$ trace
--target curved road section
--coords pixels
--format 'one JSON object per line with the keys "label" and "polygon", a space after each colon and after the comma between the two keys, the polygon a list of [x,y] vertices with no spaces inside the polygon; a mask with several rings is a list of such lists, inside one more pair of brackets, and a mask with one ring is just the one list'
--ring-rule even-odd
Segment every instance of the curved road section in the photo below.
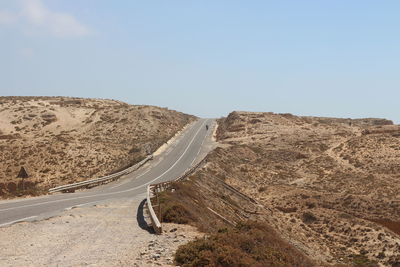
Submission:
{"label": "curved road section", "polygon": [[119,181],[91,189],[74,193],[60,194],[25,199],[6,201],[0,201],[0,227],[7,226],[17,222],[38,220],[50,217],[66,209],[78,206],[93,204],[111,199],[132,198],[145,193],[147,185],[161,182],[174,180],[199,161],[203,154],[207,152],[205,148],[205,143],[210,142],[213,126],[206,130],[206,125],[214,125],[215,121],[208,119],[199,119],[190,127],[184,131],[180,137],[165,151],[158,156],[148,165],[128,175]]}

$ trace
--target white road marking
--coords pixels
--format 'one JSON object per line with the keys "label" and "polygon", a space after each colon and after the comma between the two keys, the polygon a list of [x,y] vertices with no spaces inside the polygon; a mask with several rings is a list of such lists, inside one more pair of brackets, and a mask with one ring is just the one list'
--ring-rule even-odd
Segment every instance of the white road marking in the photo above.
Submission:
{"label": "white road marking", "polygon": [[[191,163],[191,165],[190,163],[191,167],[197,158],[202,148],[203,144],[205,140],[209,134],[207,133],[204,137],[201,144],[199,149],[195,157]],[[208,121],[207,119],[206,122]]]}
{"label": "white road marking", "polygon": [[13,221],[1,224],[0,223],[0,227],[6,226],[19,222],[21,222],[31,219],[38,217],[39,216],[29,216],[31,217],[27,217]]}
{"label": "white road marking", "polygon": [[[133,178],[134,180],[138,179],[150,171],[154,168],[158,166],[162,160],[160,161],[158,161],[154,166],[149,168],[148,170],[141,174]],[[109,189],[113,189],[124,185],[130,182],[131,181],[133,180],[131,179],[128,180],[123,183],[122,183],[115,185]]]}
{"label": "white road marking", "polygon": [[[150,168],[145,172],[136,177],[134,177],[135,180],[139,178],[147,173],[153,168],[157,166],[160,162],[157,162],[157,164]],[[110,188],[111,189],[113,189],[124,185],[132,180],[133,179],[128,179],[130,180],[125,181],[122,183],[120,183]]]}
{"label": "white road marking", "polygon": [[96,201],[88,202],[72,206],[64,209],[65,210],[70,210],[74,208],[82,207],[83,206],[92,204],[100,202],[102,200],[100,200]]}
{"label": "white road marking", "polygon": [[[183,138],[178,138],[176,141],[171,144],[167,151],[165,151],[163,157],[167,156],[172,150],[172,149],[176,147],[178,141]],[[150,171],[154,168],[158,166],[162,161],[163,160],[159,160],[153,167],[151,167],[145,172],[134,178],[135,180],[138,179]],[[127,183],[131,181],[131,180],[126,181],[128,182],[118,184],[110,188],[113,189],[119,187],[126,184]]]}
{"label": "white road marking", "polygon": [[98,194],[94,195],[77,197],[73,198],[56,200],[43,202],[34,204],[26,205],[15,207],[3,209],[0,210],[0,212],[18,209],[29,207],[38,206],[51,203],[63,202],[65,201],[81,199],[91,198],[95,197],[112,195],[129,192],[140,188],[152,183],[160,178],[165,174],[171,170],[183,157],[186,153],[200,131],[203,127],[206,121],[204,121],[202,125],[196,133],[182,154],[176,161],[172,166],[163,173],[154,179],[142,185],[132,188],[120,191],[107,193]]}
{"label": "white road marking", "polygon": [[[134,178],[135,180],[141,177],[146,174],[154,168],[158,166],[162,161],[163,160],[159,160],[155,165],[151,167],[145,172]],[[172,148],[176,147],[176,142],[177,140],[175,140],[175,142],[172,143],[168,150],[164,153],[163,157],[167,156],[172,150]],[[132,180],[129,180],[124,183],[121,183],[116,185],[110,188],[112,189],[117,188],[124,185]],[[185,135],[188,133],[186,132],[184,135]],[[180,137],[179,139],[181,139]]]}

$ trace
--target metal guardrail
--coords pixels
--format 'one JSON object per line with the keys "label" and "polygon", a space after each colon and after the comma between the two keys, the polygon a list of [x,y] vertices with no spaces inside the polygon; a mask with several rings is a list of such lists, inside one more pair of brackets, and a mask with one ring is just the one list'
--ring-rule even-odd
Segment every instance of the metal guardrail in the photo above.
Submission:
{"label": "metal guardrail", "polygon": [[153,158],[153,155],[150,155],[138,163],[128,168],[116,173],[106,176],[93,179],[80,182],[56,187],[49,189],[50,193],[62,191],[72,191],[78,188],[96,184],[99,184],[115,180],[124,175],[136,170],[145,164],[145,163]]}
{"label": "metal guardrail", "polygon": [[187,177],[191,174],[202,164],[206,161],[206,157],[204,157],[200,162],[193,166],[189,169],[182,175],[172,181],[164,182],[161,183],[148,185],[147,190],[147,206],[148,210],[149,210],[151,223],[155,233],[160,234],[162,233],[162,225],[154,210],[153,205],[151,201],[151,198],[159,192],[160,192],[164,191],[170,187],[172,183],[178,181],[182,180]]}
{"label": "metal guardrail", "polygon": [[[207,157],[204,157],[201,161],[189,169],[182,175],[172,181],[164,182],[156,184],[152,184],[147,187],[147,206],[150,213],[150,217],[153,229],[158,234],[162,234],[162,225],[154,210],[151,200],[158,192],[162,192],[170,188],[173,183],[177,181],[181,181],[193,173],[200,166],[205,162]],[[227,184],[219,178],[214,178],[219,182],[227,189],[239,196],[257,205],[258,204],[255,200],[239,191],[233,187]],[[234,223],[209,208],[208,209],[212,212],[225,221],[230,224],[234,225]],[[253,211],[245,211],[251,213],[256,213]]]}
{"label": "metal guardrail", "polygon": [[193,166],[189,169],[182,175],[174,180],[174,181],[178,181],[182,180],[191,174],[201,165],[206,161],[206,157],[205,157],[195,165]]}

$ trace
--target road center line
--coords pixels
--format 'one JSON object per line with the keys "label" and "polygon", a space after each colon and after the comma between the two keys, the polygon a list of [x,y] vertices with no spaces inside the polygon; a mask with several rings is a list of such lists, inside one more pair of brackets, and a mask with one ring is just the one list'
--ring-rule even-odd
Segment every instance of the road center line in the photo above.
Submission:
{"label": "road center line", "polygon": [[185,155],[189,148],[192,144],[200,131],[203,127],[206,121],[206,119],[199,128],[194,136],[182,154],[174,164],[163,173],[154,179],[142,185],[132,188],[125,190],[107,193],[97,194],[88,196],[84,196],[72,198],[56,200],[39,203],[27,205],[23,205],[23,206],[1,209],[0,212],[18,209],[29,207],[44,205],[45,204],[61,202],[72,200],[84,199],[102,196],[105,196],[118,194],[132,191],[148,185],[152,183],[160,178],[165,174],[171,170],[183,157]]}
{"label": "road center line", "polygon": [[[172,142],[165,152],[163,156],[164,157],[168,155],[172,150],[171,149],[175,147],[176,147],[177,141],[179,141],[179,139],[181,139],[182,135],[181,137],[177,137],[177,139],[175,139],[175,142]],[[133,179],[137,180],[138,179],[149,172],[150,171],[154,168],[158,166],[163,160],[161,158],[155,165],[151,167],[149,167],[149,169],[143,173],[135,177],[133,177]],[[110,188],[111,189],[117,188],[122,186],[131,181],[132,178],[123,183],[120,183]],[[183,136],[187,134],[189,132],[183,132]]]}
{"label": "road center line", "polygon": [[[157,166],[161,162],[157,162],[157,164],[152,167],[151,166],[148,170],[141,174],[135,177],[132,178],[135,180],[141,177],[146,174],[153,168]],[[110,188],[111,189],[117,188],[123,186],[127,183],[131,181],[132,177],[131,179],[128,179]]]}

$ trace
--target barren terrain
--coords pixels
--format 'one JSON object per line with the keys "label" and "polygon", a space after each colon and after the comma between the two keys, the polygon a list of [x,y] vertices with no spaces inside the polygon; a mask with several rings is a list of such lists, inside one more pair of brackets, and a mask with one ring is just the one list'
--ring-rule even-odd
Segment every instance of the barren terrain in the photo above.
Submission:
{"label": "barren terrain", "polygon": [[387,120],[375,119],[361,119],[357,120],[308,117],[300,117],[287,114],[233,112],[225,119],[219,120],[218,139],[221,145],[209,156],[206,175],[218,177],[256,200],[272,212],[266,219],[284,238],[303,250],[307,255],[316,260],[329,263],[353,263],[361,256],[383,265],[400,266],[400,127]]}
{"label": "barren terrain", "polygon": [[128,200],[115,200],[93,206],[86,206],[74,208],[49,219],[35,222],[24,222],[0,228],[0,244],[1,248],[0,261],[0,266],[135,266],[139,267],[164,266],[173,266],[173,254],[178,246],[200,235],[194,228],[186,225],[163,224],[164,235],[155,235],[148,232],[147,217],[139,224],[137,219],[143,216],[141,203],[144,196],[139,196]]}
{"label": "barren terrain", "polygon": [[[60,97],[0,97],[0,197],[8,197],[25,194],[39,194],[52,187],[102,176],[115,172],[134,164],[163,144],[185,125],[194,119],[194,117],[168,109],[150,106],[136,106],[113,100],[87,99]],[[25,168],[29,176],[22,186],[22,179],[17,177],[21,167]]]}

